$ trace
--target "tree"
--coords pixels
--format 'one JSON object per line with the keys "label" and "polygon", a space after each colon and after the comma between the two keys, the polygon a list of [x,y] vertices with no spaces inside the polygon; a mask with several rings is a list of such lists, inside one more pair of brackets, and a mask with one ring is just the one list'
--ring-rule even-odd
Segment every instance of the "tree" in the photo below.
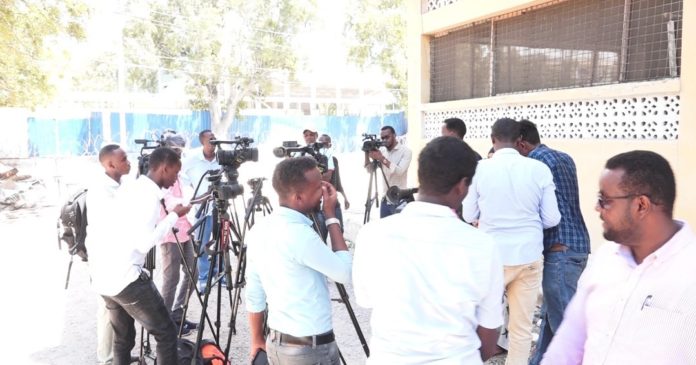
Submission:
{"label": "tree", "polygon": [[[206,109],[210,111],[214,133],[221,138],[226,138],[228,129],[234,116],[246,99],[263,96],[274,78],[292,78],[297,60],[293,47],[294,37],[311,17],[314,5],[312,0],[280,0],[258,1],[228,0],[168,0],[154,3],[132,0],[125,12],[138,11],[127,23],[125,30],[127,59],[138,58],[133,63],[142,62],[146,57],[145,64],[140,65],[140,72],[151,75],[158,70],[186,80],[191,107],[195,109]],[[155,61],[145,54],[147,49],[154,49]]]}
{"label": "tree", "polygon": [[56,52],[49,49],[48,43],[54,46],[57,38],[66,36],[78,40],[83,39],[85,34],[81,22],[87,13],[87,7],[77,0],[50,1],[30,0],[0,0],[0,61],[0,106],[33,107],[47,103],[52,95],[51,75],[54,70],[51,61]]}
{"label": "tree", "polygon": [[349,39],[351,61],[363,67],[377,66],[392,78],[387,84],[389,88],[401,107],[405,108],[407,103],[407,61],[405,37],[407,29],[406,25],[407,13],[405,0],[351,0],[346,25],[346,32]]}

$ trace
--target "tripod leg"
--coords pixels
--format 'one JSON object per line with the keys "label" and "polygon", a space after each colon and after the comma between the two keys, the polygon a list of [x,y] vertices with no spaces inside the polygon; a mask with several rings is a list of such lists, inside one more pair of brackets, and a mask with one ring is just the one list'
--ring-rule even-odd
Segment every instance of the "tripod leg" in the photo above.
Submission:
{"label": "tripod leg", "polygon": [[368,345],[364,335],[360,327],[356,316],[354,312],[350,303],[348,295],[344,286],[340,283],[336,283],[337,288],[340,296],[347,310],[353,324],[362,346],[365,353],[368,358],[370,354]]}

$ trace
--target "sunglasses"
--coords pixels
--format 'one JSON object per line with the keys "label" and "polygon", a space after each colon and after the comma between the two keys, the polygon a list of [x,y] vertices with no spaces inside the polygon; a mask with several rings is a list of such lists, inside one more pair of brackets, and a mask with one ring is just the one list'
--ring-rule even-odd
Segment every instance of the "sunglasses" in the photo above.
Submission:
{"label": "sunglasses", "polygon": [[648,195],[644,194],[630,194],[622,196],[604,196],[600,194],[598,194],[597,200],[597,204],[598,204],[600,208],[604,209],[608,206],[610,202],[614,200],[625,199],[629,199],[643,195]]}

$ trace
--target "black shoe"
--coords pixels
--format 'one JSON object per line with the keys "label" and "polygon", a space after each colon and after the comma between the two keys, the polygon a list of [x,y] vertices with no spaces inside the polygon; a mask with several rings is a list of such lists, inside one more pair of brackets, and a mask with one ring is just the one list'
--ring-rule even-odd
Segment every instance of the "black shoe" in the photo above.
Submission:
{"label": "black shoe", "polygon": [[195,328],[190,328],[186,322],[181,326],[180,331],[180,335],[182,336],[186,336],[190,334]]}
{"label": "black shoe", "polygon": [[197,323],[186,320],[184,321],[184,325],[188,327],[193,330],[197,329],[198,324]]}

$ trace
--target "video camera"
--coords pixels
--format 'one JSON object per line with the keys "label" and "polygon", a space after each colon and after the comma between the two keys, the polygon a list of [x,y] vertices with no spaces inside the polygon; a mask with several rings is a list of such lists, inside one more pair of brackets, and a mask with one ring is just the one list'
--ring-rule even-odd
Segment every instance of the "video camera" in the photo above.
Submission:
{"label": "video camera", "polygon": [[135,139],[134,142],[142,145],[140,149],[140,154],[138,157],[138,176],[147,174],[149,169],[149,162],[150,154],[145,151],[152,150],[164,146],[164,136],[161,136],[159,140],[145,139]]}
{"label": "video camera", "polygon": [[[208,179],[211,183],[211,188],[214,194],[217,199],[225,200],[232,199],[243,193],[244,189],[242,185],[238,183],[238,169],[244,162],[251,161],[258,162],[258,149],[249,146],[254,140],[247,137],[237,137],[233,140],[210,140],[211,144],[217,147],[216,156],[217,161],[222,169],[211,173]],[[222,144],[231,144],[235,147],[231,150],[222,150]],[[222,178],[223,174],[226,178],[224,182]]]}
{"label": "video camera", "polygon": [[316,142],[305,146],[301,146],[295,141],[284,141],[281,147],[277,147],[273,149],[273,153],[277,158],[302,156],[306,154],[312,156],[317,162],[321,173],[324,173],[328,167],[328,157],[320,152],[324,145],[320,142]]}
{"label": "video camera", "polygon": [[362,133],[363,140],[362,151],[367,152],[378,150],[380,147],[385,146],[383,141],[377,138],[377,135],[364,133],[363,135]]}

